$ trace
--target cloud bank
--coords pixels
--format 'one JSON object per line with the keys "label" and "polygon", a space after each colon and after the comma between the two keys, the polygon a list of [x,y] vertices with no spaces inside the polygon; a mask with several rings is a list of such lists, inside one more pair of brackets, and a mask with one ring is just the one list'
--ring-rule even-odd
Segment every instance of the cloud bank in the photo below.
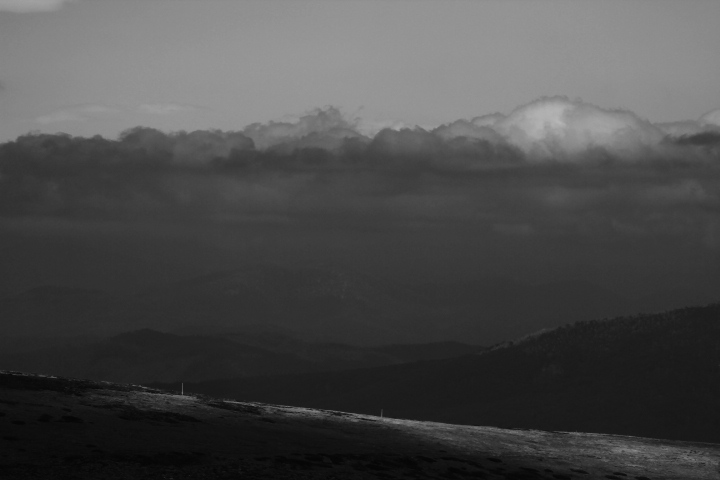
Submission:
{"label": "cloud bank", "polygon": [[[360,229],[372,228],[471,229],[497,236],[559,238],[579,237],[605,239],[661,236],[694,243],[704,248],[717,248],[720,228],[720,110],[711,111],[697,121],[657,126],[628,111],[605,109],[566,97],[548,97],[524,105],[507,114],[492,114],[445,124],[434,128],[384,128],[372,136],[361,133],[361,122],[330,106],[284,121],[252,124],[237,132],[205,131],[167,133],[144,127],[131,128],[116,139],[71,137],[67,135],[28,134],[0,146],[0,217],[4,219],[33,218],[59,218],[71,221],[116,220],[230,224],[268,223],[323,226],[329,228]],[[112,113],[94,106],[84,106],[44,119],[48,124],[67,114],[84,118]],[[157,114],[172,108],[164,106],[147,106]]]}

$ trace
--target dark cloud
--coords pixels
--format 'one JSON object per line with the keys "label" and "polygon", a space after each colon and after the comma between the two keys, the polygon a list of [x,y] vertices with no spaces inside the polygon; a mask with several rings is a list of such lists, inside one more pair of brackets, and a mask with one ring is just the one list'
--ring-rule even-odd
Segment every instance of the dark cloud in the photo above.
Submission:
{"label": "dark cloud", "polygon": [[277,122],[270,122],[266,124],[255,123],[245,128],[242,132],[252,139],[259,149],[264,149],[281,146],[283,151],[290,151],[296,148],[316,147],[331,150],[337,149],[345,138],[357,138],[362,136],[357,129],[359,120],[350,120],[345,117],[340,110],[334,107],[329,107],[325,109],[317,109],[293,121]]}
{"label": "dark cloud", "polygon": [[608,234],[672,231],[673,214],[681,210],[686,218],[675,227],[681,231],[718,208],[718,133],[713,131],[670,138],[662,130],[626,111],[605,111],[597,107],[559,97],[538,100],[504,116],[497,115],[468,121],[461,120],[432,129],[383,129],[370,138],[360,133],[357,123],[345,119],[337,109],[316,110],[291,122],[256,123],[239,132],[205,131],[166,133],[142,126],[123,132],[117,140],[42,134],[26,135],[0,146],[0,211],[6,216],[29,215],[92,218],[139,218],[167,215],[182,219],[246,219],[258,216],[298,221],[343,215],[347,226],[353,218],[391,223],[410,219],[466,226],[468,222],[495,232],[535,234],[563,229],[576,233],[604,228]]}
{"label": "dark cloud", "polygon": [[675,142],[680,145],[688,145],[711,146],[720,146],[720,131],[705,131],[705,132],[689,135],[683,135],[675,139]]}

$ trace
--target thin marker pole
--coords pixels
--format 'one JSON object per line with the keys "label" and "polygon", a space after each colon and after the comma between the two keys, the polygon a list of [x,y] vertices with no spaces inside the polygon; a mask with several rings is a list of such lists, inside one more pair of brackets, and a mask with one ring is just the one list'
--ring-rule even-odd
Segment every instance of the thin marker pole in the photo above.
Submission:
{"label": "thin marker pole", "polygon": [[383,409],[381,409],[381,413],[380,417],[383,418]]}
{"label": "thin marker pole", "polygon": [[181,395],[184,395],[184,383],[181,383]]}

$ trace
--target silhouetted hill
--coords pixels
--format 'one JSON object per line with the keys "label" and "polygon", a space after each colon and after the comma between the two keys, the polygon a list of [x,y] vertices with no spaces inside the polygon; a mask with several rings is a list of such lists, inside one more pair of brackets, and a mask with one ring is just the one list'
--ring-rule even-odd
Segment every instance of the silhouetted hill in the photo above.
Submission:
{"label": "silhouetted hill", "polygon": [[239,377],[338,370],[405,363],[420,358],[448,358],[472,351],[477,353],[482,347],[456,343],[404,345],[373,349],[340,344],[308,343],[286,335],[252,332],[209,335],[177,335],[144,329],[125,333],[103,340],[89,340],[83,343],[79,341],[22,352],[0,355],[0,368],[30,372],[93,379],[136,383],[159,382],[190,382],[232,377]]}
{"label": "silhouetted hill", "polygon": [[206,382],[186,387],[192,391],[258,401],[377,414],[381,408],[394,417],[507,427],[623,434],[664,438],[720,442],[720,341],[720,304],[709,306],[676,310],[660,314],[617,318],[612,320],[580,322],[496,347],[485,353],[438,361],[431,361],[346,372]]}
{"label": "silhouetted hill", "polygon": [[505,278],[480,278],[475,280],[446,284],[427,284],[416,287],[419,297],[434,315],[445,315],[446,337],[460,339],[486,337],[486,343],[495,343],[519,337],[544,328],[550,328],[573,322],[635,313],[635,307],[628,300],[617,294],[586,281],[560,282],[532,285]]}
{"label": "silhouetted hill", "polygon": [[382,352],[407,362],[427,360],[433,360],[457,357],[463,355],[474,353],[478,353],[486,348],[451,341],[445,342],[438,342],[427,344],[398,344],[376,347],[372,350]]}

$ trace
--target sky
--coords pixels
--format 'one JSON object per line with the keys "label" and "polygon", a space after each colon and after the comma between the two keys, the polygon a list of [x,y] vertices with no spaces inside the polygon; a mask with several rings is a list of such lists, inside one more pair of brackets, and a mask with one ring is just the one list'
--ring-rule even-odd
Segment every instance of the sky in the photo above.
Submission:
{"label": "sky", "polygon": [[409,1],[29,0],[0,0],[0,149],[0,259],[5,263],[0,292],[50,282],[108,288],[234,266],[248,261],[333,262],[414,281],[442,282],[473,277],[509,277],[532,283],[588,281],[631,298],[656,298],[674,306],[715,300],[720,287],[720,64],[719,1]]}
{"label": "sky", "polygon": [[717,83],[720,67],[717,57],[720,33],[716,27],[720,6],[716,1],[609,1],[579,2],[551,0],[404,1],[303,0],[299,1],[163,0],[1,0],[0,5],[0,141],[34,130],[90,136],[100,134],[113,138],[122,130],[141,124],[165,130],[223,129],[236,131],[254,122],[267,122],[332,104],[364,119],[370,129],[393,121],[428,127],[494,112],[509,113],[513,108],[546,95],[565,95],[605,107],[626,109],[654,122],[694,119],[720,106]]}

